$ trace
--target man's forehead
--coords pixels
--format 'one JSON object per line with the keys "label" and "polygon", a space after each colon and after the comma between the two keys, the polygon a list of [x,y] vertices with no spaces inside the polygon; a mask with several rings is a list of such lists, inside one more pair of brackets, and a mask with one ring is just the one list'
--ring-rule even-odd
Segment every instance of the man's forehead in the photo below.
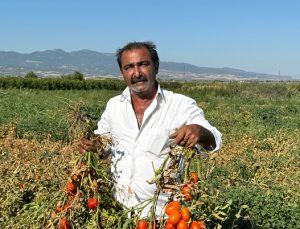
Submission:
{"label": "man's forehead", "polygon": [[143,47],[139,47],[141,48],[135,48],[127,50],[125,50],[122,54],[122,58],[124,55],[128,56],[126,55],[131,55],[136,53],[137,54],[141,54],[145,55],[145,54],[150,56],[150,55],[149,51],[145,48]]}
{"label": "man's forehead", "polygon": [[123,52],[121,58],[123,63],[124,60],[125,61],[137,61],[150,60],[151,62],[151,56],[148,50],[147,49],[142,47],[143,48],[138,48],[127,50]]}

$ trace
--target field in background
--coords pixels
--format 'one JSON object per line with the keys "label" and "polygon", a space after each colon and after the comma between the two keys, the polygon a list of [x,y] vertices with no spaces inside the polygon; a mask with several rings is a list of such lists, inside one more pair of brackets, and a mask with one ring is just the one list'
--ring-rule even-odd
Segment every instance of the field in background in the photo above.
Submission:
{"label": "field in background", "polygon": [[[203,160],[201,174],[202,184],[208,194],[205,213],[208,227],[212,228],[220,225],[224,228],[299,228],[300,206],[300,82],[205,82],[201,83],[185,83],[176,87],[175,91],[193,97],[203,109],[208,120],[223,133],[223,148],[216,154]],[[11,89],[0,89],[0,181],[0,227],[20,228],[30,225],[34,227],[46,227],[59,198],[59,193],[63,190],[73,166],[74,157],[78,156],[76,149],[76,140],[94,128],[109,98],[120,93],[120,90],[59,90]],[[107,228],[113,228],[113,219]],[[212,215],[217,210],[223,214]]]}

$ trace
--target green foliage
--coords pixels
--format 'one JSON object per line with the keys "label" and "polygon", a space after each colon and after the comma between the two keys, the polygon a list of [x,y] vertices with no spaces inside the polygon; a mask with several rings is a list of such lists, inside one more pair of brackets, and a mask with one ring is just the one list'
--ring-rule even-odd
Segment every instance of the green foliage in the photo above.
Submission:
{"label": "green foliage", "polygon": [[75,71],[74,73],[66,75],[64,75],[61,77],[65,79],[78,80],[84,80],[84,75],[78,71]]}
{"label": "green foliage", "polygon": [[23,77],[28,78],[38,78],[38,76],[32,71],[28,73]]}
{"label": "green foliage", "polygon": [[[96,123],[103,111],[109,98],[117,94],[117,91],[97,90],[89,91],[89,94],[84,91],[52,91],[30,90],[23,90],[12,89],[8,90],[0,90],[0,101],[1,105],[0,110],[0,127],[9,123],[15,123],[17,136],[21,138],[26,137],[26,138],[42,140],[49,137],[54,141],[62,140],[63,141],[71,141],[75,137],[69,134],[76,116],[76,109],[74,109],[75,105],[79,104],[78,108],[82,113],[83,116],[91,120],[92,124],[92,127],[95,127]],[[84,99],[89,101],[84,104],[82,102]]]}
{"label": "green foliage", "polygon": [[[38,79],[34,78],[9,77],[0,77],[0,88],[7,89],[12,88],[25,89],[55,90],[82,90],[99,89],[118,90],[122,90],[126,87],[125,83],[121,80],[116,79],[96,80],[98,79],[83,80],[75,79],[73,74],[71,78],[67,77],[59,78],[42,78]],[[79,73],[75,75],[80,75]]]}
{"label": "green foliage", "polygon": [[[288,194],[284,190],[280,189],[276,189],[271,191],[267,191],[261,188],[250,186],[239,186],[231,189],[227,192],[226,198],[229,198],[233,200],[232,208],[234,208],[237,210],[243,205],[247,206],[247,208],[241,212],[241,217],[246,218],[247,223],[251,222],[252,226],[247,228],[283,228],[281,229],[290,228],[299,228],[299,216],[300,212],[298,204],[293,205],[287,202]],[[228,220],[224,226],[232,224],[236,217],[232,215]]]}

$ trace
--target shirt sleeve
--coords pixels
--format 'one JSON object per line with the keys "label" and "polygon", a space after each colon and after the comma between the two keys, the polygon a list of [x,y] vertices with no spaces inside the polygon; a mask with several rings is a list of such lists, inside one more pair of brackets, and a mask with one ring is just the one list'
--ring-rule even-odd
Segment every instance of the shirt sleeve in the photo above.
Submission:
{"label": "shirt sleeve", "polygon": [[222,140],[222,134],[213,126],[205,119],[204,113],[203,111],[197,104],[194,99],[188,99],[184,101],[185,105],[181,107],[186,107],[186,109],[182,109],[183,113],[182,118],[187,121],[185,123],[186,125],[193,124],[197,124],[203,127],[212,133],[215,139],[216,145],[215,149],[211,152],[219,150],[221,148]]}
{"label": "shirt sleeve", "polygon": [[110,104],[108,101],[106,108],[102,114],[100,119],[97,124],[97,129],[95,130],[94,131],[95,134],[106,135],[110,135],[110,121],[109,108],[109,104]]}

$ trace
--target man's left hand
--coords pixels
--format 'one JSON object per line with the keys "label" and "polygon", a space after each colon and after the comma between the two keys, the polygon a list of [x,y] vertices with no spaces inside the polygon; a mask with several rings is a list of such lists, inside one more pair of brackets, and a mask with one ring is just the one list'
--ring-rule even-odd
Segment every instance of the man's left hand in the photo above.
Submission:
{"label": "man's left hand", "polygon": [[176,132],[175,133],[170,135],[170,138],[174,139],[176,144],[190,148],[193,148],[196,144],[200,144],[205,148],[209,150],[213,150],[216,146],[214,137],[212,133],[203,127],[199,125],[195,124],[189,124],[191,125],[186,125],[182,127]]}
{"label": "man's left hand", "polygon": [[190,148],[194,147],[197,143],[199,143],[201,132],[201,126],[194,124],[189,124],[191,125],[186,125],[179,129],[178,130],[177,132],[169,136],[174,139],[176,144],[178,145],[185,146]]}

